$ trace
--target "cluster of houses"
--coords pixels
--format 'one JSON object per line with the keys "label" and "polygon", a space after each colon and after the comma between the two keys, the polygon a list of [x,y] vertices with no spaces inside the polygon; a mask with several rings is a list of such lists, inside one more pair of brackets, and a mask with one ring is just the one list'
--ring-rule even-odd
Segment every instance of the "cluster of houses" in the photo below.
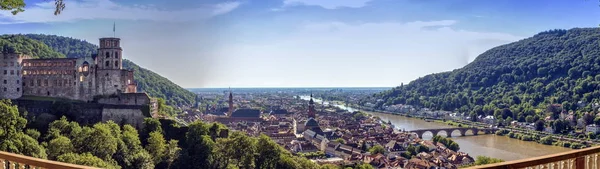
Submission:
{"label": "cluster of houses", "polygon": [[[265,134],[294,154],[303,154],[317,152],[326,155],[322,157],[311,157],[314,162],[322,164],[330,164],[349,165],[366,163],[378,168],[456,168],[462,165],[474,163],[474,159],[465,153],[452,151],[439,143],[434,145],[431,141],[421,140],[416,134],[396,130],[393,125],[386,123],[375,117],[369,116],[360,116],[325,104],[314,106],[312,99],[307,106],[305,101],[294,99],[287,100],[283,99],[269,100],[263,98],[262,103],[269,109],[247,108],[238,108],[232,111],[228,108],[210,109],[204,114],[203,120],[211,122],[221,122],[233,130],[244,132],[254,136]],[[428,150],[409,157],[403,156],[409,146],[426,146]],[[371,154],[368,149],[377,146],[385,147],[384,153]],[[232,105],[228,107],[242,107]],[[228,102],[233,104],[233,99]]]}

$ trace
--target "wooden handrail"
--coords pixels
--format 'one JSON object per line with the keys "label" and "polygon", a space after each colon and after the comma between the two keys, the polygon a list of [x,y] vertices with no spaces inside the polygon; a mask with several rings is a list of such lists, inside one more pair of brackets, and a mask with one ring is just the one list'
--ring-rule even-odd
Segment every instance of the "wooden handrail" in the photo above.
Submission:
{"label": "wooden handrail", "polygon": [[54,161],[36,158],[22,155],[16,154],[0,151],[0,168],[4,168],[6,166],[2,166],[6,160],[13,163],[17,163],[21,165],[26,165],[44,168],[45,169],[98,169],[98,168],[72,164]]}
{"label": "wooden handrail", "polygon": [[[596,146],[598,147],[593,147],[577,150],[554,154],[549,155],[530,158],[526,159],[516,160],[498,163],[469,167],[469,169],[505,169],[522,168],[529,167],[551,163],[561,161],[572,159],[576,159],[576,165],[582,164],[580,160],[585,160],[586,156],[600,153],[600,146]],[[583,166],[578,166],[575,168],[579,168]]]}

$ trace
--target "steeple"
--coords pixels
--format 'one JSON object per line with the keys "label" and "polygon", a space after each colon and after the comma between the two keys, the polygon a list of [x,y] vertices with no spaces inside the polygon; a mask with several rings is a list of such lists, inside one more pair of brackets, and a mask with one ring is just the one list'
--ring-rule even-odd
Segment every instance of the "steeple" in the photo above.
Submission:
{"label": "steeple", "polygon": [[228,116],[232,116],[231,115],[233,111],[233,98],[231,90],[231,88],[229,88],[229,98],[228,102],[229,106],[228,112]]}
{"label": "steeple", "polygon": [[312,92],[311,93],[309,102],[309,106],[308,117],[310,118],[314,118],[312,119],[316,118],[314,106],[314,104]]}

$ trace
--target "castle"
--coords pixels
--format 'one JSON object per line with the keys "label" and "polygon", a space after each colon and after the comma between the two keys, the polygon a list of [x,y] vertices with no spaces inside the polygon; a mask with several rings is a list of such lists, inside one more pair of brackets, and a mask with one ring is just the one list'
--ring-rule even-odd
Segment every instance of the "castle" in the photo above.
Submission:
{"label": "castle", "polygon": [[[130,106],[141,106],[148,105],[156,111],[156,103],[145,93],[138,93],[136,84],[133,78],[133,71],[122,69],[122,49],[120,46],[120,38],[100,38],[100,43],[97,54],[79,58],[68,58],[34,59],[27,55],[12,53],[6,53],[0,54],[0,81],[0,99],[18,99],[31,101],[27,98],[38,98],[42,97],[59,98],[80,101],[92,104],[99,104],[103,116],[105,116],[103,105],[110,105],[111,109],[111,117],[106,118],[102,117],[103,121],[113,118],[114,115],[119,115],[119,105],[127,106],[131,109],[136,109]],[[35,111],[40,109],[33,109],[29,111]],[[82,107],[90,107],[88,104]],[[132,116],[130,114],[122,116]]]}

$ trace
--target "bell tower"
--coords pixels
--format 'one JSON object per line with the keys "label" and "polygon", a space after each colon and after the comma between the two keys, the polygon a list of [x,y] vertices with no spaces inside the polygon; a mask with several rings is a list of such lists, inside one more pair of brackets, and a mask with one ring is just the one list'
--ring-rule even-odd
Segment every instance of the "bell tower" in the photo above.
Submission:
{"label": "bell tower", "polygon": [[120,38],[100,38],[100,48],[98,49],[97,64],[99,69],[122,69],[122,49],[120,46]]}

